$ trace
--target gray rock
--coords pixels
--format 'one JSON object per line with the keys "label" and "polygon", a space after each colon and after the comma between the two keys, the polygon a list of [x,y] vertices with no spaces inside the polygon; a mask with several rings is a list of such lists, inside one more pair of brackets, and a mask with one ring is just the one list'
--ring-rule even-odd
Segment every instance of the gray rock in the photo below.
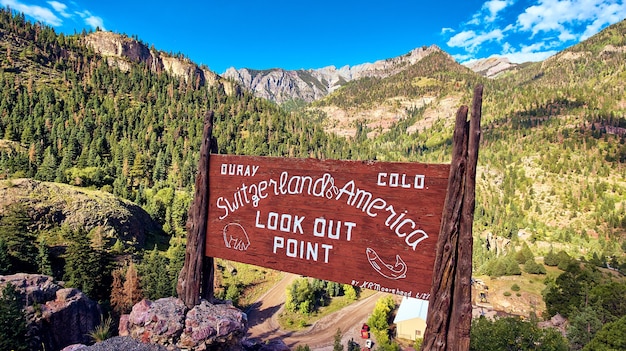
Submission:
{"label": "gray rock", "polygon": [[130,337],[114,337],[90,346],[83,345],[81,344],[68,346],[60,351],[178,351],[179,349],[175,347],[166,348],[165,346],[142,343],[139,341]]}
{"label": "gray rock", "polygon": [[42,275],[21,273],[7,276],[0,276],[0,289],[10,283],[15,286],[25,307],[27,320],[28,332],[31,338],[32,349],[39,349],[43,346],[45,350],[58,350],[68,345],[80,343],[86,344],[91,341],[88,334],[100,323],[102,316],[99,305],[77,289],[65,288],[58,284],[50,277]]}
{"label": "gray rock", "polygon": [[346,66],[339,68],[332,66],[315,69],[287,70],[281,69],[256,70],[247,68],[236,69],[232,67],[222,74],[226,78],[232,79],[254,93],[255,96],[271,100],[280,104],[293,99],[311,102],[323,98],[351,80],[367,77],[384,78],[398,73],[414,64],[434,52],[441,52],[440,48],[434,46],[417,48],[404,55],[398,57],[375,61],[374,63],[365,63],[353,66]]}
{"label": "gray rock", "polygon": [[157,344],[168,347],[173,346],[183,349],[202,350],[238,350],[243,349],[241,343],[247,329],[247,316],[241,311],[235,308],[230,304],[214,304],[204,301],[190,310],[186,308],[181,299],[170,297],[154,301],[142,300],[134,306],[130,314],[121,317],[118,331],[120,336],[128,336],[144,343]]}

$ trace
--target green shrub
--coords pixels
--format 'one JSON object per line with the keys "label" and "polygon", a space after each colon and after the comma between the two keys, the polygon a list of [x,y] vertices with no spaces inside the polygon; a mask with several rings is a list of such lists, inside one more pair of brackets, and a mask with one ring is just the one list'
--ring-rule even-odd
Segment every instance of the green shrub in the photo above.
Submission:
{"label": "green shrub", "polygon": [[511,286],[511,290],[514,291],[520,291],[521,289],[518,284],[515,283]]}
{"label": "green shrub", "polygon": [[546,270],[544,266],[542,264],[538,263],[533,259],[530,259],[524,263],[524,270],[526,273],[533,274],[546,274]]}
{"label": "green shrub", "polygon": [[550,266],[553,267],[558,265],[559,261],[557,256],[552,249],[551,249],[549,253],[544,257],[544,263],[546,266]]}

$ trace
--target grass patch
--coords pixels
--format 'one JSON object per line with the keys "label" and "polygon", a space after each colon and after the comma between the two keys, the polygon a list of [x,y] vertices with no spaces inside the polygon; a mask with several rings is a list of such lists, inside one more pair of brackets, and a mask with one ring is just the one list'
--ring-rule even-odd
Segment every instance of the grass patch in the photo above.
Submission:
{"label": "grass patch", "polygon": [[237,286],[240,292],[237,299],[234,303],[239,307],[245,309],[260,298],[266,292],[284,277],[281,272],[270,269],[242,263],[229,261],[221,259],[216,259],[217,266],[216,277],[219,286],[216,290],[216,296],[220,296],[221,293],[225,294],[225,290],[229,286],[233,284]]}
{"label": "grass patch", "polygon": [[326,306],[318,308],[318,310],[312,313],[307,315],[297,312],[292,312],[284,310],[278,315],[278,322],[282,329],[290,331],[300,331],[312,325],[317,321],[348,306],[353,303],[360,301],[367,298],[376,293],[377,291],[365,289],[360,292],[359,298],[355,301],[350,301],[344,296],[340,296],[332,298],[330,304]]}

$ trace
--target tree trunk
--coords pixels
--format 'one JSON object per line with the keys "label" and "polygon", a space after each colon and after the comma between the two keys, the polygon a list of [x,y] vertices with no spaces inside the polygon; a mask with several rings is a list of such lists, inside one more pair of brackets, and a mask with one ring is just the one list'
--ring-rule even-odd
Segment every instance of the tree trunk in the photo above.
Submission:
{"label": "tree trunk", "polygon": [[186,306],[191,308],[199,303],[201,298],[212,301],[214,296],[213,286],[214,270],[212,257],[205,257],[206,233],[207,225],[209,192],[208,183],[208,172],[210,152],[213,148],[212,137],[212,128],[213,112],[211,111],[205,115],[203,134],[203,139],[195,184],[195,195],[189,213],[187,224],[187,240],[184,265],[178,277],[177,288],[178,297],[182,299]]}
{"label": "tree trunk", "polygon": [[427,320],[427,325],[421,350],[452,350],[465,351],[469,350],[469,340],[472,312],[471,297],[472,250],[473,246],[472,226],[475,203],[475,187],[476,169],[480,137],[480,124],[483,86],[479,85],[475,88],[471,122],[467,122],[468,106],[461,106],[457,113],[453,139],[452,159],[447,194],[437,247]]}

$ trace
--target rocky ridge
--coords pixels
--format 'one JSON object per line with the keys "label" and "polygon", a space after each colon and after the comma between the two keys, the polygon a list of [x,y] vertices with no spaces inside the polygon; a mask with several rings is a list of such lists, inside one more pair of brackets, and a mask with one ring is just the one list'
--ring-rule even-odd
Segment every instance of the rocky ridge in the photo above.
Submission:
{"label": "rocky ridge", "polygon": [[238,87],[205,67],[200,67],[187,58],[171,56],[151,48],[139,41],[120,34],[106,31],[97,31],[86,36],[84,40],[86,45],[91,48],[98,54],[104,57],[109,65],[126,72],[130,70],[133,64],[138,63],[144,63],[152,72],[170,72],[173,76],[182,78],[187,82],[195,85],[222,86],[228,95],[238,92]]}
{"label": "rocky ridge", "polygon": [[225,78],[232,79],[259,97],[282,103],[292,100],[302,100],[306,102],[311,102],[322,98],[349,82],[353,80],[365,77],[375,77],[384,78],[398,73],[434,52],[442,52],[438,46],[433,46],[417,48],[402,56],[352,66],[344,66],[340,68],[329,66],[317,69],[287,70],[279,68],[264,70],[257,70],[246,68],[236,69],[232,67],[222,74]]}
{"label": "rocky ridge", "polygon": [[127,246],[143,246],[148,236],[161,234],[162,230],[146,211],[132,202],[118,198],[107,192],[91,190],[58,183],[44,182],[28,179],[12,179],[0,183],[0,216],[11,204],[21,204],[27,209],[28,215],[39,228],[35,229],[42,230],[67,225],[72,228],[82,227],[88,231],[95,228],[100,228],[104,240],[109,240],[109,244],[113,244],[117,238]]}
{"label": "rocky ridge", "polygon": [[505,57],[489,57],[491,58],[481,59],[464,64],[467,67],[471,69],[471,70],[488,78],[495,78],[501,74],[507,71],[514,69],[520,65],[512,63]]}

